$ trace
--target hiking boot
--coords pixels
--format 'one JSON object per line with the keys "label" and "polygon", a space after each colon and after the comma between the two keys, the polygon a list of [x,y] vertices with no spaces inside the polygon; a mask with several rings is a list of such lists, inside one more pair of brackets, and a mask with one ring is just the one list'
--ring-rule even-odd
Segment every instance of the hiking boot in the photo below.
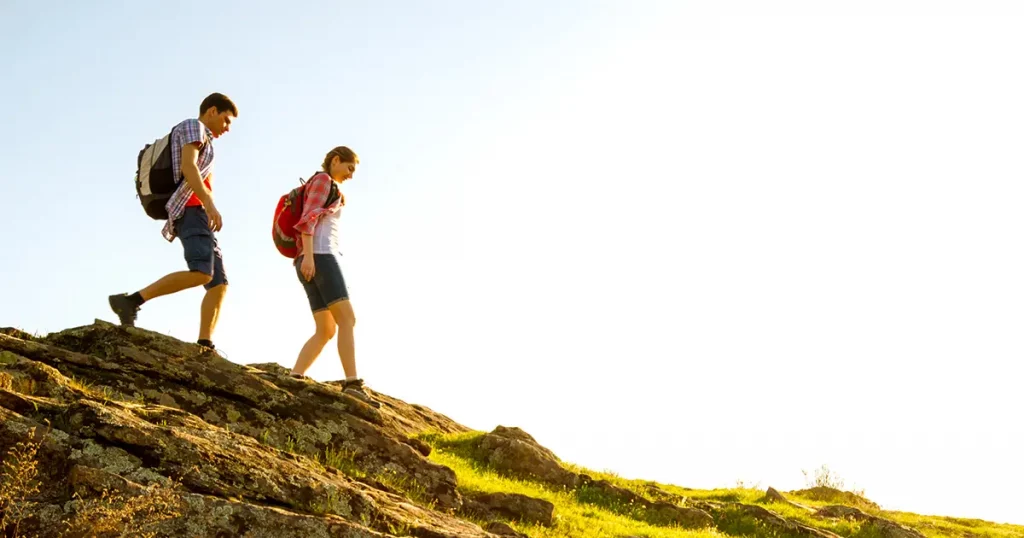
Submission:
{"label": "hiking boot", "polygon": [[350,381],[346,380],[343,384],[343,392],[361,400],[370,405],[376,408],[380,408],[381,404],[373,399],[365,392],[362,379],[357,379]]}
{"label": "hiking boot", "polygon": [[108,297],[108,302],[114,313],[118,316],[121,326],[130,327],[134,327],[138,312],[141,308],[126,294],[120,294],[116,295],[112,295]]}
{"label": "hiking boot", "polygon": [[201,340],[194,343],[200,350],[200,355],[207,354],[211,354],[219,357],[224,359],[228,358],[226,354],[221,350],[217,349],[215,345],[210,341],[203,341]]}

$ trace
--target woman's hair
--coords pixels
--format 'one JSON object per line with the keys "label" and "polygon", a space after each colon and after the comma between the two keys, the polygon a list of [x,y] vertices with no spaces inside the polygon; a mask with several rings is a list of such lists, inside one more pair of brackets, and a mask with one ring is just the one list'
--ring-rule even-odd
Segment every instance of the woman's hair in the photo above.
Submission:
{"label": "woman's hair", "polygon": [[358,156],[349,148],[345,146],[338,146],[328,152],[325,158],[322,166],[324,171],[330,173],[330,163],[336,155],[342,163],[350,162],[358,164],[359,162]]}

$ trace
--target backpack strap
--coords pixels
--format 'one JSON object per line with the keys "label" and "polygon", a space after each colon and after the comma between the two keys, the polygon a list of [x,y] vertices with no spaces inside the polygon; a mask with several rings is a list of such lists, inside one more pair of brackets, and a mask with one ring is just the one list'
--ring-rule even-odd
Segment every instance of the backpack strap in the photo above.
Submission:
{"label": "backpack strap", "polygon": [[[326,203],[323,207],[328,207],[334,203],[340,198],[342,198],[338,185],[332,178],[331,184]],[[327,172],[317,171],[310,175],[310,177],[308,181],[300,177],[299,180],[301,185],[304,185],[316,175]]]}
{"label": "backpack strap", "polygon": [[336,202],[341,196],[340,190],[337,183],[332,180],[331,185],[330,191],[328,195],[327,200],[324,206],[325,208],[330,206]]}

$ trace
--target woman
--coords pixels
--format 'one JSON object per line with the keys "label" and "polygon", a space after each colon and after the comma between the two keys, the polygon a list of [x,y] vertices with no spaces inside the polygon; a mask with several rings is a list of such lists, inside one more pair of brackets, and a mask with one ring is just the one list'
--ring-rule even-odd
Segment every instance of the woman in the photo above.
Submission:
{"label": "woman", "polygon": [[352,150],[343,145],[331,150],[325,157],[321,171],[307,181],[303,201],[303,212],[295,228],[299,254],[295,261],[296,273],[305,290],[315,322],[315,333],[304,345],[291,372],[292,377],[302,378],[327,343],[337,334],[338,353],[346,376],[343,386],[343,392],[376,407],[381,406],[364,391],[362,380],[357,377],[355,359],[353,331],[355,318],[340,267],[339,224],[341,209],[344,205],[344,197],[338,189],[339,185],[352,178],[359,160]]}

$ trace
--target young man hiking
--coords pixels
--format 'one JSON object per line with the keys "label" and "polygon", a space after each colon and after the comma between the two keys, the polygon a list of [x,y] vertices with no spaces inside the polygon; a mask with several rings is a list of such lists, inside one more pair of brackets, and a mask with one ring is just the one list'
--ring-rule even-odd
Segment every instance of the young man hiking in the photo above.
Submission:
{"label": "young man hiking", "polygon": [[198,344],[213,349],[212,336],[226,290],[227,284],[221,252],[215,235],[223,226],[222,218],[213,200],[211,179],[214,160],[213,140],[229,131],[232,120],[239,115],[235,104],[223,94],[213,93],[204,99],[199,108],[199,117],[184,120],[172,129],[170,142],[174,177],[180,182],[166,205],[168,219],[162,230],[163,237],[172,243],[175,237],[180,238],[188,271],[179,271],[167,275],[135,293],[111,295],[108,302],[123,326],[133,326],[141,305],[152,299],[202,285],[207,290],[202,302]]}

